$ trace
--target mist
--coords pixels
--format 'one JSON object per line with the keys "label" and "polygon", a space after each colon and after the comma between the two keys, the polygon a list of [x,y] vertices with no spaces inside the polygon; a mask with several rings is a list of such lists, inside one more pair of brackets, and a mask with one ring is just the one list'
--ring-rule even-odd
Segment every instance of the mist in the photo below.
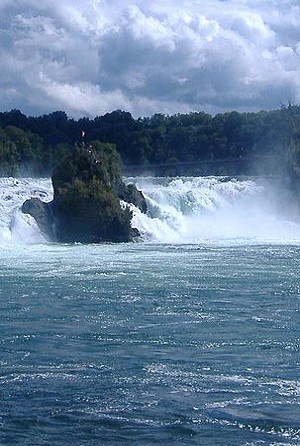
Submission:
{"label": "mist", "polygon": [[163,242],[193,243],[217,241],[254,242],[272,242],[277,243],[294,242],[300,239],[300,219],[298,205],[291,200],[292,195],[284,189],[279,181],[274,179],[255,178],[241,180],[224,177],[205,177],[187,178],[170,179],[137,179],[136,184],[143,192],[147,199],[148,207],[148,215],[141,214],[138,210],[134,211],[133,223],[144,235],[145,239]]}

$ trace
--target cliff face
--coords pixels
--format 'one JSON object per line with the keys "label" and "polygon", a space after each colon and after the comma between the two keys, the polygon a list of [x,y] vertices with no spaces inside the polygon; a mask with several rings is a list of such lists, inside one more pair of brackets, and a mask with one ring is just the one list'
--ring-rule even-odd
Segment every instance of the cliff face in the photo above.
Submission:
{"label": "cliff face", "polygon": [[55,234],[55,240],[59,242],[75,242],[88,243],[111,242],[125,242],[130,241],[137,236],[137,231],[131,228],[131,221],[132,215],[128,207],[121,207],[119,199],[136,204],[142,211],[146,212],[146,205],[143,195],[132,185],[125,185],[121,178],[120,159],[113,145],[96,142],[88,147],[75,148],[72,154],[64,159],[56,168],[53,173],[52,180],[54,192],[54,198],[52,203],[40,205],[29,200],[23,204],[23,212],[29,213],[35,217],[42,231],[47,233],[48,238],[53,239]]}

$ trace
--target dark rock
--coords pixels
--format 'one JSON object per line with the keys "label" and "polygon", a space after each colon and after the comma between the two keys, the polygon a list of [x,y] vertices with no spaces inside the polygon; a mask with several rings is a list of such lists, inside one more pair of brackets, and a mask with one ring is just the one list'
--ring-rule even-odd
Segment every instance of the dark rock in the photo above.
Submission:
{"label": "dark rock", "polygon": [[22,213],[29,214],[34,217],[40,230],[47,240],[52,241],[55,239],[54,228],[54,220],[51,205],[47,203],[42,202],[39,198],[32,198],[25,201],[22,206]]}
{"label": "dark rock", "polygon": [[116,187],[116,191],[119,198],[120,199],[128,203],[131,203],[141,210],[141,212],[146,213],[147,211],[147,206],[145,198],[143,194],[140,190],[137,189],[135,185],[131,184],[126,185],[123,181],[120,181]]}
{"label": "dark rock", "polygon": [[138,229],[136,228],[131,228],[130,232],[131,238],[134,241],[138,241],[140,239],[141,235]]}

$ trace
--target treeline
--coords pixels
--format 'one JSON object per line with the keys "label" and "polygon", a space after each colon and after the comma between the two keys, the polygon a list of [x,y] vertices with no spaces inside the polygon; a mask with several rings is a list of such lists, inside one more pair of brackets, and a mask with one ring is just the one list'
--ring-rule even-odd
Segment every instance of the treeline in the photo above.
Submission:
{"label": "treeline", "polygon": [[93,141],[114,144],[119,152],[124,169],[130,170],[138,169],[150,171],[155,168],[166,174],[181,173],[183,168],[187,174],[225,174],[229,173],[246,174],[256,165],[263,169],[272,171],[275,158],[277,165],[295,164],[295,171],[300,159],[300,106],[288,104],[276,110],[253,113],[239,113],[234,111],[213,116],[203,112],[172,115],[156,114],[151,117],[134,119],[129,112],[119,110],[91,119],[86,117],[76,120],[70,119],[64,111],[57,111],[50,114],[37,117],[26,116],[18,110],[0,113],[0,175],[51,175],[54,167],[78,145],[90,145]]}

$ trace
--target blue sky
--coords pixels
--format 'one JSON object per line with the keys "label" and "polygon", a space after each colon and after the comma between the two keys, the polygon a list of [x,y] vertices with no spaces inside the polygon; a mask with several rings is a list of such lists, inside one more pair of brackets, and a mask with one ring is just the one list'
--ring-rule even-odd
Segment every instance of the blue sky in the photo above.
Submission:
{"label": "blue sky", "polygon": [[276,108],[286,102],[299,103],[300,94],[300,0],[163,0],[90,0],[13,0],[0,0],[0,107],[2,111],[17,108],[29,115],[38,115],[64,109],[70,117],[95,116],[117,109],[129,111],[135,116],[149,116],[158,112],[169,114],[203,111],[213,114],[232,110],[251,111]]}

